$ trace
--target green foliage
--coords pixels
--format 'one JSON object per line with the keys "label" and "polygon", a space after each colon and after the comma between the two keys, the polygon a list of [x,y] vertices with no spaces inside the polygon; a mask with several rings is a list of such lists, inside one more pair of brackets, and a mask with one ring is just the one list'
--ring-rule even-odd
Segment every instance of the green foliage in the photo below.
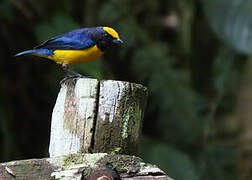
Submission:
{"label": "green foliage", "polygon": [[161,130],[164,136],[163,138],[171,143],[183,144],[185,146],[196,140],[201,134],[204,123],[202,118],[198,117],[197,113],[205,106],[196,95],[190,87],[189,76],[186,72],[175,69],[171,63],[175,60],[171,57],[169,58],[167,45],[160,43],[152,43],[149,45],[136,52],[132,62],[132,66],[135,72],[141,72],[139,77],[142,81],[148,79],[148,85],[151,96],[152,108],[158,108],[160,112],[160,116],[156,120],[160,122],[160,127],[167,127],[167,129],[163,129]]}
{"label": "green foliage", "polygon": [[156,140],[145,139],[142,143],[141,148],[142,148],[140,156],[147,162],[150,162],[155,164],[162,168],[171,178],[182,180],[198,180],[199,178],[196,168],[193,162],[189,157],[188,155],[184,153],[179,151],[175,148],[170,146],[168,146],[164,143],[159,142]]}
{"label": "green foliage", "polygon": [[13,20],[12,7],[9,1],[7,0],[2,0],[0,3],[0,13],[1,11],[0,15],[0,19],[5,20],[3,19],[10,21],[12,21]]}
{"label": "green foliage", "polygon": [[235,93],[236,93],[237,87],[236,85],[239,83],[239,71],[237,67],[241,66],[241,62],[237,59],[240,59],[233,51],[227,48],[222,48],[218,54],[217,54],[214,65],[214,78],[213,85],[215,89],[216,93],[216,102],[219,107],[219,108],[223,108],[225,109],[229,106],[233,106],[231,105],[228,102],[232,101]]}
{"label": "green foliage", "polygon": [[209,172],[204,174],[203,174],[201,178],[205,180],[213,180],[211,179],[220,180],[234,180],[239,178],[237,177],[238,171],[238,161],[237,163],[238,156],[238,152],[234,147],[235,145],[230,143],[222,142],[216,142],[212,143],[208,143],[205,148],[207,149],[206,150],[202,155],[197,164],[200,169],[201,167],[202,172]]}
{"label": "green foliage", "polygon": [[52,37],[69,31],[75,29],[80,28],[80,27],[73,19],[68,16],[58,14],[54,16],[53,17],[51,21],[51,22],[40,24],[36,27],[36,31],[37,39],[41,42],[46,40]]}
{"label": "green foliage", "polygon": [[7,122],[5,121],[6,117],[6,113],[3,111],[5,110],[1,105],[0,108],[0,137],[2,136],[3,138],[2,147],[0,151],[0,158],[4,160],[8,160],[6,159],[10,158],[10,149],[12,149],[12,151],[15,151],[13,143],[12,135],[8,126]]}
{"label": "green foliage", "polygon": [[252,50],[251,29],[252,31],[251,21],[252,1],[250,0],[203,0],[204,5],[206,14],[212,27],[218,36],[234,48],[239,51],[247,54],[251,54]]}

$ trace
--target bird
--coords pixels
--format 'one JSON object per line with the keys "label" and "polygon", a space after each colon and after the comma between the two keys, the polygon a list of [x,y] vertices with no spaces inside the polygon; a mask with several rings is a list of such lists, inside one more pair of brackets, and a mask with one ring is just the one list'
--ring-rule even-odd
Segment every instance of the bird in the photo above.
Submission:
{"label": "bird", "polygon": [[104,52],[114,44],[123,43],[123,42],[119,37],[117,31],[110,27],[102,26],[96,27],[89,27],[77,29],[71,31],[61,35],[52,38],[33,48],[34,49],[24,51],[16,54],[15,57],[26,55],[30,55],[42,57],[52,60],[59,64],[61,64],[64,70],[77,76],[83,76],[78,73],[68,68],[69,65],[76,64],[84,63],[95,60],[104,54]]}

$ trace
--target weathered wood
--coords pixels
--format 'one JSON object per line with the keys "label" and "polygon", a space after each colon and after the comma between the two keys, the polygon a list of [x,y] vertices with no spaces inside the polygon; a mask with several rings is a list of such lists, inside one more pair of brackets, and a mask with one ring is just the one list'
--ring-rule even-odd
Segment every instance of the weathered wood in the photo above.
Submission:
{"label": "weathered wood", "polygon": [[147,97],[147,89],[141,85],[127,82],[115,81],[103,81],[99,82],[95,79],[81,79],[73,80],[69,79],[63,83],[54,108],[52,117],[50,146],[49,151],[50,157],[74,153],[93,152],[109,152],[117,150],[125,154],[133,154],[136,150],[137,145],[141,130],[143,115]]}
{"label": "weathered wood", "polygon": [[132,156],[124,155],[114,155],[103,153],[98,153],[96,154],[74,154],[49,158],[14,161],[6,163],[0,163],[0,180],[13,180],[11,179],[20,180],[40,180],[59,179],[70,180],[97,179],[103,177],[109,179],[108,177],[112,176],[116,176],[124,180],[138,180],[142,179],[155,180],[173,180],[164,174],[165,173],[155,166],[150,165],[143,162],[140,158]]}
{"label": "weathered wood", "polygon": [[94,152],[109,152],[118,147],[120,148],[120,152],[126,154],[135,154],[141,130],[144,109],[145,107],[147,95],[147,89],[141,85],[127,82],[117,81],[110,81],[101,81],[100,84],[99,98],[99,102],[94,142]]}
{"label": "weathered wood", "polygon": [[91,148],[94,125],[95,116],[96,112],[98,87],[98,80],[94,79],[78,79],[78,81],[72,80],[65,81],[62,86],[55,105],[52,116],[51,131],[50,143],[49,150],[50,157],[58,156],[63,155],[80,152],[87,152]]}

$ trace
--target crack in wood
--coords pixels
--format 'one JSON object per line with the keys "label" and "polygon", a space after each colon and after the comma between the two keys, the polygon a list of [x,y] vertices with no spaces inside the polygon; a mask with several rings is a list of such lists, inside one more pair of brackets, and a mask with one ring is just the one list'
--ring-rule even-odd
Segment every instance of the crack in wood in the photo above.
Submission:
{"label": "crack in wood", "polygon": [[92,131],[91,144],[90,151],[92,152],[94,150],[95,138],[96,130],[96,126],[98,114],[99,107],[100,91],[100,83],[102,82],[98,81],[97,91],[96,98],[96,106],[94,112],[94,119]]}

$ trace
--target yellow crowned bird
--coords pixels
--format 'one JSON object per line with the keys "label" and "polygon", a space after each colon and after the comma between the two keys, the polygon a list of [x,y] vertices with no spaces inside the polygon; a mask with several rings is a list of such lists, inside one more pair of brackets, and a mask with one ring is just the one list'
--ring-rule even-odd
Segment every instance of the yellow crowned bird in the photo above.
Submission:
{"label": "yellow crowned bird", "polygon": [[112,28],[108,27],[91,27],[87,28],[77,29],[61,35],[52,38],[37,46],[31,50],[24,51],[17,54],[14,56],[31,55],[43,57],[50,59],[63,66],[64,70],[66,70],[78,76],[81,75],[75,72],[68,69],[67,66],[72,64],[76,64],[88,62],[94,60],[103,55],[104,51],[108,48],[115,43],[122,43],[122,41],[119,37],[118,33]]}

